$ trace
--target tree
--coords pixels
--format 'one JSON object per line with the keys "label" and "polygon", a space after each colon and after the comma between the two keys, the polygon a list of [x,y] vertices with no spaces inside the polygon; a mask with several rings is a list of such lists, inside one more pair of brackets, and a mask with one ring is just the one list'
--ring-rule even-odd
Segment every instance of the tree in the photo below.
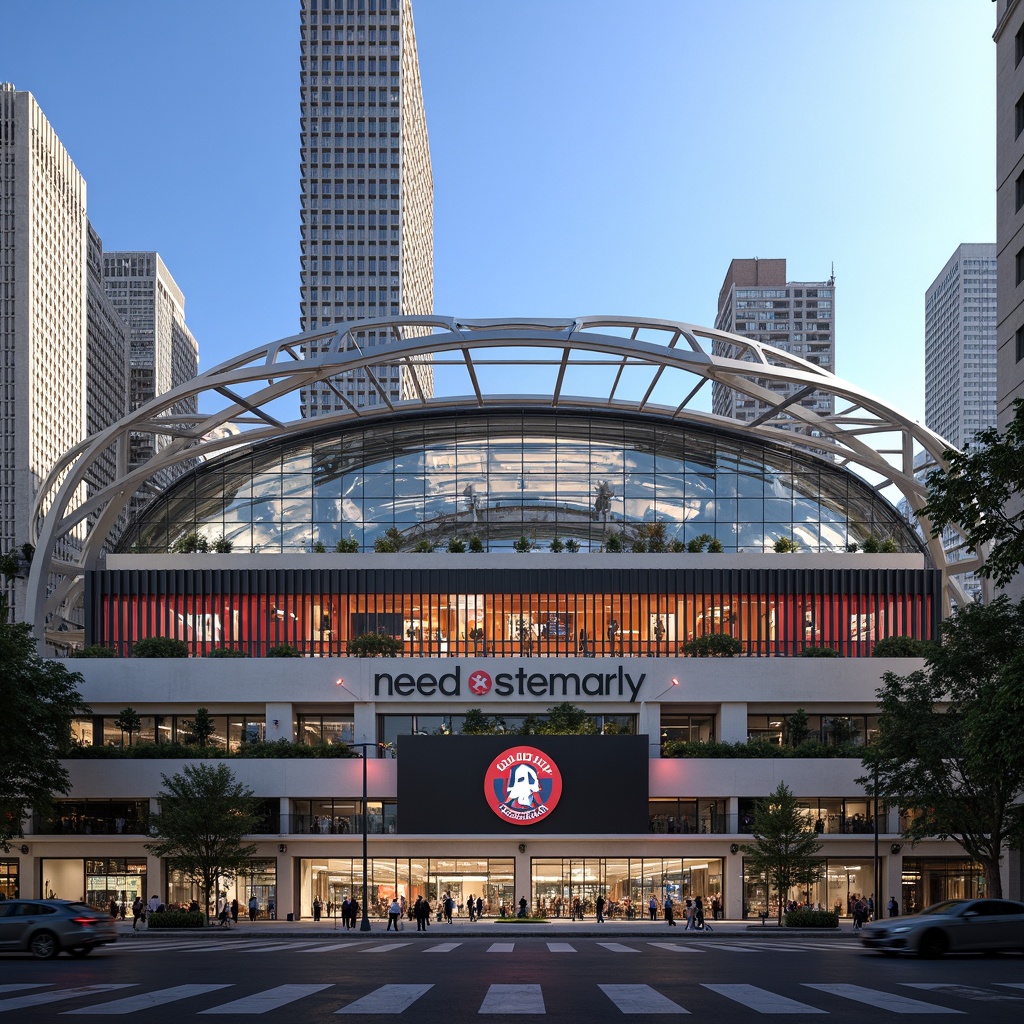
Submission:
{"label": "tree", "polygon": [[930,519],[932,536],[939,537],[946,526],[959,526],[963,531],[969,551],[976,552],[983,545],[991,545],[987,558],[977,572],[1001,587],[1009,583],[1024,563],[1024,505],[1020,500],[1024,492],[1024,399],[1014,401],[1014,416],[1002,436],[994,427],[980,431],[961,453],[950,448],[943,453],[948,470],[936,469],[927,475],[928,501],[916,514]]}
{"label": "tree", "polygon": [[796,798],[785,782],[781,782],[768,798],[756,802],[752,828],[753,844],[742,844],[740,848],[747,860],[746,868],[765,877],[769,891],[777,896],[777,921],[781,925],[786,898],[792,887],[809,885],[818,879],[822,872],[822,863],[818,856],[821,848],[812,826],[802,814]]}
{"label": "tree", "polygon": [[924,669],[904,676],[886,672],[879,694],[879,737],[865,749],[863,763],[869,774],[858,780],[872,794],[876,771],[879,793],[913,815],[903,834],[913,841],[927,837],[952,838],[984,868],[988,896],[1001,897],[1000,862],[1005,847],[1020,848],[1024,840],[1024,804],[1017,802],[1024,787],[1024,633],[1024,603],[1014,605],[1004,595],[989,605],[971,605],[960,609],[942,625],[942,643],[932,646]]}
{"label": "tree", "polygon": [[803,707],[798,707],[793,713],[787,716],[784,721],[784,734],[790,746],[797,747],[810,738],[809,715]]}
{"label": "tree", "polygon": [[488,735],[501,734],[506,731],[506,724],[504,719],[496,715],[487,715],[479,708],[469,708],[465,713],[460,731],[464,735]]}
{"label": "tree", "polygon": [[189,653],[186,641],[169,637],[153,636],[140,639],[133,645],[131,655],[135,658],[187,658]]}
{"label": "tree", "polygon": [[197,532],[191,532],[182,536],[174,543],[173,548],[174,553],[184,554],[193,553],[207,553],[210,549],[209,540]]}
{"label": "tree", "polygon": [[239,870],[248,866],[249,859],[257,850],[257,846],[242,844],[243,837],[252,832],[261,819],[252,792],[237,781],[226,764],[202,762],[185,766],[182,771],[171,776],[161,775],[165,790],[158,795],[161,811],[150,820],[158,841],[146,846],[156,856],[167,859],[170,869],[182,871],[187,879],[200,887],[207,919],[218,880],[231,878]]}
{"label": "tree", "polygon": [[132,736],[141,729],[141,718],[137,712],[133,707],[129,706],[122,709],[115,719],[115,724],[122,734],[122,738],[126,732],[128,736],[128,746],[132,745]]}
{"label": "tree", "polygon": [[199,707],[193,720],[186,723],[195,741],[203,751],[216,731],[216,726],[209,711],[206,707]]}
{"label": "tree", "polygon": [[584,735],[596,733],[596,726],[593,719],[587,710],[569,702],[562,702],[547,708],[547,718],[538,723],[536,731],[541,734],[548,735]]}
{"label": "tree", "polygon": [[682,643],[682,650],[685,655],[693,657],[732,657],[742,653],[743,647],[742,641],[728,633],[716,632],[709,632]]}
{"label": "tree", "polygon": [[30,809],[44,812],[52,808],[53,793],[67,794],[71,778],[59,759],[69,751],[71,720],[79,715],[89,713],[77,689],[82,680],[80,673],[69,671],[60,661],[39,658],[29,623],[7,623],[4,605],[0,610],[0,705],[3,709],[3,740],[0,744],[0,850],[9,851],[11,839],[23,836],[22,824]]}

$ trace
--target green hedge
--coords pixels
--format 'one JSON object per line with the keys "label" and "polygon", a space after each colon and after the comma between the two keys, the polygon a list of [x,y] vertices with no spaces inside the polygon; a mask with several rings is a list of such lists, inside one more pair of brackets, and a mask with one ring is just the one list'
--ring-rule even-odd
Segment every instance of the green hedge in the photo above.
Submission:
{"label": "green hedge", "polygon": [[308,745],[281,740],[270,742],[244,743],[236,753],[209,746],[202,750],[196,745],[177,743],[136,743],[131,746],[78,746],[71,748],[65,757],[76,759],[248,759],[256,758],[319,759],[349,758],[357,756],[353,749],[343,744],[329,745]]}
{"label": "green hedge", "polygon": [[664,757],[679,758],[715,758],[722,759],[745,758],[863,758],[865,747],[849,744],[824,744],[815,740],[808,740],[795,747],[778,744],[763,740],[753,740],[748,742],[731,743],[714,741],[699,742],[670,741],[663,744],[662,753]]}
{"label": "green hedge", "polygon": [[201,912],[193,911],[165,911],[161,912],[150,912],[147,916],[147,923],[149,928],[168,929],[195,928],[203,928],[207,924],[205,915]]}
{"label": "green hedge", "polygon": [[822,911],[806,909],[798,909],[784,914],[784,926],[789,927],[818,928],[837,928],[839,923],[838,915],[831,911]]}

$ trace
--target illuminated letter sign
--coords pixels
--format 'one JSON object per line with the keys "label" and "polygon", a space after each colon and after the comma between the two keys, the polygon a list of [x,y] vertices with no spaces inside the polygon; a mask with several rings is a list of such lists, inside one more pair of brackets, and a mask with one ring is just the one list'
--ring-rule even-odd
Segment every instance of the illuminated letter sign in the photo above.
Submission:
{"label": "illuminated letter sign", "polygon": [[536,748],[527,746],[516,746],[507,749],[492,760],[485,775],[484,792],[487,804],[495,814],[511,824],[528,826],[546,818],[557,805],[562,793],[562,779],[558,768],[546,754]]}

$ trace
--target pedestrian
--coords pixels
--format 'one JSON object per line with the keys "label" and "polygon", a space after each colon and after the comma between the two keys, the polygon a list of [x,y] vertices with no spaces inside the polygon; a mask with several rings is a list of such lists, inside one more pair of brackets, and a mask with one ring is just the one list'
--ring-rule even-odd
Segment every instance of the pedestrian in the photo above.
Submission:
{"label": "pedestrian", "polygon": [[236,898],[231,900],[230,909],[231,922],[237,926],[240,910],[238,900]]}
{"label": "pedestrian", "polygon": [[422,895],[418,895],[413,907],[413,913],[417,927],[417,931],[426,931],[427,925],[427,920],[430,911],[429,906],[423,898]]}
{"label": "pedestrian", "polygon": [[321,920],[322,906],[321,902],[318,896],[314,898],[312,906],[313,918],[314,922],[318,922]]}
{"label": "pedestrian", "polygon": [[474,894],[470,894],[467,903],[468,914],[470,923],[474,923],[475,917],[476,903]]}
{"label": "pedestrian", "polygon": [[401,915],[401,905],[396,897],[391,903],[388,912],[388,924],[386,930],[390,931],[393,927],[396,932],[399,931]]}
{"label": "pedestrian", "polygon": [[684,930],[696,930],[695,910],[693,902],[689,896],[685,899],[684,914],[685,921]]}
{"label": "pedestrian", "polygon": [[276,920],[276,902],[271,898],[268,902],[268,920]]}
{"label": "pedestrian", "polygon": [[899,916],[899,906],[897,901],[893,895],[888,902],[888,915],[890,918]]}
{"label": "pedestrian", "polygon": [[648,904],[649,918],[651,922],[656,921],[658,908],[658,902],[655,896],[652,893]]}
{"label": "pedestrian", "polygon": [[702,899],[699,895],[694,900],[694,912],[695,926],[697,930],[704,930],[705,926],[705,918]]}
{"label": "pedestrian", "polygon": [[721,908],[721,902],[718,896],[716,894],[712,899],[711,903],[712,917],[713,921],[718,921]]}
{"label": "pedestrian", "polygon": [[229,905],[224,894],[221,894],[218,898],[216,906],[219,926],[223,927],[228,925],[229,921],[229,916],[230,910]]}
{"label": "pedestrian", "polygon": [[604,923],[604,916],[605,900],[603,895],[598,895],[595,906],[596,906],[596,919],[597,923]]}
{"label": "pedestrian", "polygon": [[356,926],[357,919],[360,909],[360,905],[355,897],[352,897],[349,905],[349,912],[351,924],[350,927],[354,929]]}
{"label": "pedestrian", "polygon": [[443,901],[443,914],[445,922],[449,924],[453,923],[452,919],[455,907],[455,903],[449,890],[445,895]]}
{"label": "pedestrian", "polygon": [[118,904],[116,899],[111,899],[109,907],[109,913],[112,921],[116,921],[119,912],[118,909]]}
{"label": "pedestrian", "polygon": [[484,910],[484,901],[482,896],[478,896],[476,902],[476,915],[478,920],[482,919]]}
{"label": "pedestrian", "polygon": [[253,894],[250,899],[248,905],[249,918],[250,922],[254,922],[258,916],[259,908],[258,900],[255,894]]}
{"label": "pedestrian", "polygon": [[132,905],[133,919],[133,931],[137,931],[140,920],[144,920],[145,906],[142,900],[141,895],[137,895]]}
{"label": "pedestrian", "polygon": [[663,905],[664,913],[665,918],[669,926],[676,926],[673,911],[673,902],[671,896],[666,895]]}

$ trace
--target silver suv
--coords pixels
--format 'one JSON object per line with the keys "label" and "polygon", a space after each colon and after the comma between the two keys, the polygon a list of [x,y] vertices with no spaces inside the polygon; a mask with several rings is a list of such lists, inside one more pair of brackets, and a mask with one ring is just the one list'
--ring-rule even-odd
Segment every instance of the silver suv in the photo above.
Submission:
{"label": "silver suv", "polygon": [[53,959],[62,951],[68,951],[72,956],[81,957],[86,955],[96,946],[117,941],[116,928],[108,915],[94,910],[82,903],[60,900],[38,900],[9,899],[0,901],[0,951],[29,951],[38,959]]}

